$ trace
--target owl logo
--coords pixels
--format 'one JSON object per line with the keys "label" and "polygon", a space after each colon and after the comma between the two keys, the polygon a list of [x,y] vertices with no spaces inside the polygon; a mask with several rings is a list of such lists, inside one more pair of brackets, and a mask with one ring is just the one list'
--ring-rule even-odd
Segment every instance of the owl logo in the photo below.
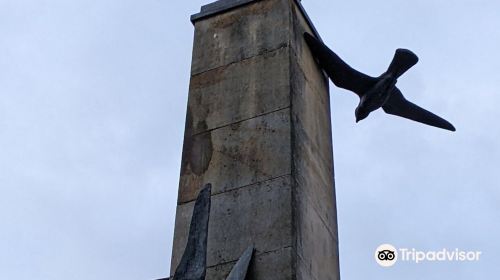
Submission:
{"label": "owl logo", "polygon": [[378,259],[382,261],[390,261],[394,260],[395,256],[395,252],[393,251],[388,250],[378,251]]}
{"label": "owl logo", "polygon": [[393,246],[389,244],[383,244],[378,247],[375,252],[375,260],[380,266],[385,267],[390,267],[394,265],[397,261],[398,258],[397,249]]}

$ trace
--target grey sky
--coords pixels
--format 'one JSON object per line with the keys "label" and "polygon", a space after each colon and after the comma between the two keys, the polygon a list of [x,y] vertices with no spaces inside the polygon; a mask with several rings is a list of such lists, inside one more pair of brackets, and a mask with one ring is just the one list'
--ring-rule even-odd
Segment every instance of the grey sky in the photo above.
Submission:
{"label": "grey sky", "polygon": [[[188,16],[210,1],[132,0],[0,0],[0,279],[86,279],[151,279],[168,275],[190,66],[193,30]],[[500,200],[499,179],[500,156],[499,97],[500,80],[496,71],[500,65],[500,2],[492,0],[347,1],[305,0],[304,4],[324,40],[351,65],[372,75],[378,75],[386,69],[396,47],[410,48],[421,58],[420,63],[400,79],[399,86],[407,98],[449,119],[459,130],[454,134],[376,112],[359,124],[354,124],[354,109],[358,100],[354,95],[332,87],[334,146],[341,249],[341,272],[343,279],[494,279],[499,273]],[[390,269],[381,269],[373,260],[374,248],[387,242],[397,246],[429,250],[445,248],[484,251],[479,263],[399,264]]]}

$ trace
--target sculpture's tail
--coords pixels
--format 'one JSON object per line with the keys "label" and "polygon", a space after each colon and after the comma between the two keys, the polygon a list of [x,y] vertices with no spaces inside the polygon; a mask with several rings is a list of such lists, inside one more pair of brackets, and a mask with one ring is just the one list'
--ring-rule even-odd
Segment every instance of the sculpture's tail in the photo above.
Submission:
{"label": "sculpture's tail", "polygon": [[387,71],[387,72],[391,73],[397,78],[399,77],[412,67],[418,62],[418,58],[412,51],[405,49],[397,49],[393,59]]}

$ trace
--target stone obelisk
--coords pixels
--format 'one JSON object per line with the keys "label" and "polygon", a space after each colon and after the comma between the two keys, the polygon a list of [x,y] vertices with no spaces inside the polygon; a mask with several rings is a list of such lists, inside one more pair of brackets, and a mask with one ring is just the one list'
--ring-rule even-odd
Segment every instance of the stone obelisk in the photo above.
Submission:
{"label": "stone obelisk", "polygon": [[209,226],[207,266],[207,280],[225,279],[234,264],[245,249],[253,243],[256,250],[247,279],[258,280],[320,280],[339,279],[338,240],[334,183],[334,175],[328,81],[316,64],[303,38],[303,33],[307,32],[318,35],[298,0],[221,0],[202,7],[201,12],[191,17],[195,30],[190,86],[186,122],[171,268],[172,275],[179,262],[185,247],[194,201],[199,191],[206,183],[212,183],[212,207]]}

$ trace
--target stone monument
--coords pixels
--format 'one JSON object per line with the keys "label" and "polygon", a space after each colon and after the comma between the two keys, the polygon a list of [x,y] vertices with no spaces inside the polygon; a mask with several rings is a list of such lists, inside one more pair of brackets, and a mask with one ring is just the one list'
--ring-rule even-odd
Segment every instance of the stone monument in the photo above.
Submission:
{"label": "stone monument", "polygon": [[304,32],[318,35],[298,0],[221,0],[202,7],[201,12],[191,17],[195,30],[190,84],[171,267],[171,276],[175,272],[185,248],[195,200],[201,188],[208,183],[212,183],[210,220],[208,229],[206,280],[226,279],[231,269],[248,246],[253,245],[255,249],[253,260],[249,269],[247,279],[258,280],[339,280],[338,243],[328,80],[316,63],[303,37]]}

